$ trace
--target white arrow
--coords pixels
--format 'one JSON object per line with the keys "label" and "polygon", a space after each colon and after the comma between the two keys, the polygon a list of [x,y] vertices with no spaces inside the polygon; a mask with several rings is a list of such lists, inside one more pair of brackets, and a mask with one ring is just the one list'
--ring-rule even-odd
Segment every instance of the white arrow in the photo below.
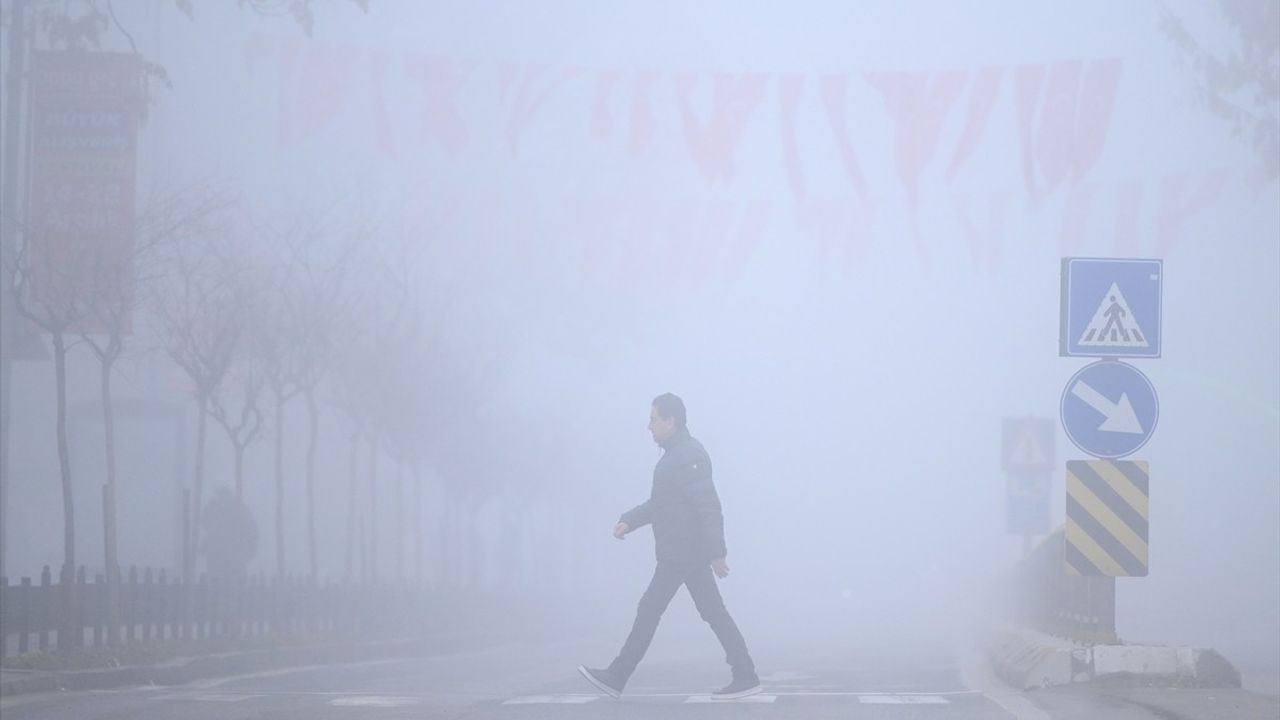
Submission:
{"label": "white arrow", "polygon": [[1070,392],[1103,415],[1105,419],[1097,429],[1101,431],[1143,435],[1144,431],[1126,394],[1122,392],[1119,401],[1114,403],[1082,380],[1076,382]]}

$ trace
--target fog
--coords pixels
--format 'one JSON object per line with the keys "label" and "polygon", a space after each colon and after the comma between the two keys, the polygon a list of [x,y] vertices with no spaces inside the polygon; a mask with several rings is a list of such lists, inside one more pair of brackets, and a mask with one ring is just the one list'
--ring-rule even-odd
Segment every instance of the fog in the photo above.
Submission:
{"label": "fog", "polygon": [[[1159,427],[1133,458],[1150,461],[1150,576],[1117,580],[1117,630],[1125,640],[1215,647],[1244,668],[1280,668],[1280,199],[1275,168],[1276,103],[1235,93],[1272,145],[1214,113],[1170,19],[1219,57],[1241,52],[1241,36],[1216,3],[1078,2],[1047,8],[998,2],[714,4],[495,3],[313,2],[310,35],[297,20],[224,3],[197,4],[190,19],[171,1],[116,2],[115,15],[142,55],[163,68],[136,145],[139,208],[168,191],[235,199],[208,228],[263,264],[280,255],[265,238],[311,237],[316,267],[343,267],[344,291],[333,311],[333,360],[317,386],[316,557],[321,577],[347,576],[353,433],[364,575],[546,598],[565,626],[623,640],[654,563],[649,529],[614,540],[617,516],[647,498],[659,450],[646,430],[651,399],[667,391],[685,399],[689,428],[712,455],[732,573],[719,587],[749,642],[762,647],[898,642],[952,649],[998,612],[999,581],[1022,555],[1022,537],[1006,533],[1000,422],[1006,417],[1052,417],[1057,429],[1050,526],[1063,524],[1064,462],[1083,458],[1057,422],[1064,384],[1087,360],[1058,357],[1060,258],[1074,256],[1163,258],[1163,357],[1134,361],[1159,391]],[[191,382],[171,360],[155,303],[141,303],[115,375],[120,564],[182,569],[181,488],[193,486],[196,415]],[[29,577],[64,557],[52,363],[47,352],[12,366],[5,574]],[[77,561],[102,571],[103,436],[97,360],[81,341],[67,353]],[[309,413],[300,395],[284,406],[284,539],[287,571],[309,571],[304,482]],[[264,431],[245,451],[244,498],[259,531],[249,573],[275,573],[274,408],[263,399]],[[716,646],[682,591],[660,629],[654,652],[715,654]],[[234,483],[235,457],[224,431],[209,423],[202,498]],[[343,407],[372,382],[409,417],[384,418],[366,396],[363,427]],[[130,51],[130,40],[113,24],[100,35],[103,50]],[[382,332],[383,317],[413,317],[411,332]],[[473,511],[474,531],[455,529]]]}

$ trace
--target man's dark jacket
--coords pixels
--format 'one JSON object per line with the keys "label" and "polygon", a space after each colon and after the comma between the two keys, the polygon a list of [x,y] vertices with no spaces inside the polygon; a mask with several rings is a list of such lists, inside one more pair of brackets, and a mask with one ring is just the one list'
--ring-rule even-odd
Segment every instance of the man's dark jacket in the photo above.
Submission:
{"label": "man's dark jacket", "polygon": [[680,427],[662,445],[665,451],[655,466],[650,499],[621,516],[620,521],[627,523],[630,532],[652,523],[655,542],[655,551],[658,562],[698,563],[726,557],[721,503],[712,480],[712,465],[708,454],[699,441],[693,438],[686,428]]}

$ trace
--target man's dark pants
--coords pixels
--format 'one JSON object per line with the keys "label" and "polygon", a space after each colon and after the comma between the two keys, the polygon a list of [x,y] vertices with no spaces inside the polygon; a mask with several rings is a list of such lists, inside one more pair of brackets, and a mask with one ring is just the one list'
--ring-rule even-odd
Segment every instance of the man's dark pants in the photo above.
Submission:
{"label": "man's dark pants", "polygon": [[682,584],[686,586],[702,619],[710,625],[726,653],[726,661],[731,667],[735,678],[753,676],[755,671],[744,638],[725,607],[709,563],[691,563],[659,562],[651,581],[640,601],[633,627],[619,655],[609,666],[609,671],[625,683],[648,650],[662,614]]}

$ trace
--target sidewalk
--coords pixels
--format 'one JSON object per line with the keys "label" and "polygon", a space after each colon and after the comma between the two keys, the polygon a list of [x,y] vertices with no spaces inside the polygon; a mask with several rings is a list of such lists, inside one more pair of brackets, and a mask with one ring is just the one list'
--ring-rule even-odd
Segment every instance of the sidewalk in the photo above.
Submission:
{"label": "sidewalk", "polygon": [[260,649],[178,658],[160,663],[85,670],[53,671],[0,668],[0,696],[7,697],[18,694],[64,690],[100,689],[133,685],[175,685],[199,679],[227,676],[270,669],[298,666],[333,664],[414,657],[486,648],[503,640],[495,634],[454,633],[409,640],[361,643],[319,644]]}
{"label": "sidewalk", "polygon": [[1029,692],[1027,696],[1054,718],[1065,720],[1105,720],[1135,717],[1210,720],[1263,720],[1280,717],[1280,700],[1246,690],[1232,689],[1146,687],[1136,682],[1079,684],[1046,688]]}

